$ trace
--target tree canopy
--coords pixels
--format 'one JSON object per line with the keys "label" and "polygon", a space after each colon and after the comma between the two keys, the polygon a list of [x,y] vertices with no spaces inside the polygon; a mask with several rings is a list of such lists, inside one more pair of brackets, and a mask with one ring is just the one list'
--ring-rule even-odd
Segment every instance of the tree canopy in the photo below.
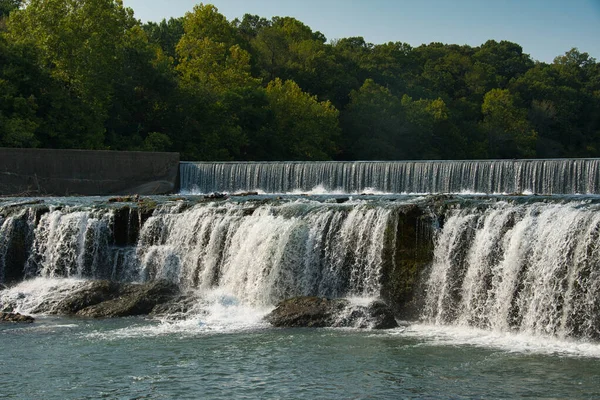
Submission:
{"label": "tree canopy", "polygon": [[142,24],[120,0],[0,0],[0,146],[134,150],[179,151],[188,160],[461,159],[467,158],[600,157],[600,64],[586,53],[573,48],[548,63],[534,61],[516,42],[490,40],[478,46],[432,43],[414,47],[400,41],[380,44],[368,43],[360,36],[327,41],[324,35],[291,16],[267,18],[249,14],[230,22],[213,5],[200,3],[183,17]]}

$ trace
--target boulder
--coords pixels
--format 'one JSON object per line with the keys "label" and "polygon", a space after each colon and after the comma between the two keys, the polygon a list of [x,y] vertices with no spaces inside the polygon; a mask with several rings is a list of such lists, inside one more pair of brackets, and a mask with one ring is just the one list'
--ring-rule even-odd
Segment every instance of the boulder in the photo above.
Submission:
{"label": "boulder", "polygon": [[335,322],[335,318],[338,313],[345,308],[347,301],[340,299],[331,299],[316,297],[297,297],[280,302],[275,309],[264,318],[275,327],[329,327]]}
{"label": "boulder", "polygon": [[394,314],[391,308],[385,304],[383,301],[377,300],[372,302],[367,306],[367,310],[368,322],[370,328],[375,329],[392,329],[398,327]]}
{"label": "boulder", "polygon": [[108,199],[108,202],[110,203],[119,202],[117,203],[126,202],[136,202],[140,200],[139,195],[135,194],[135,195],[124,196],[112,197]]}
{"label": "boulder", "polygon": [[118,283],[104,280],[92,281],[89,284],[74,292],[54,306],[48,311],[53,314],[75,314],[81,310],[115,298],[119,296],[123,289],[122,285]]}
{"label": "boulder", "polygon": [[193,310],[198,301],[198,297],[193,294],[182,294],[173,297],[172,299],[164,303],[159,304],[154,307],[150,313],[150,316],[160,318],[167,318],[173,320],[180,320],[185,319],[190,311]]}
{"label": "boulder", "polygon": [[243,191],[241,192],[237,192],[231,195],[231,196],[236,197],[242,197],[253,196],[257,196],[258,194],[258,192],[254,191]]}
{"label": "boulder", "polygon": [[275,327],[348,327],[378,329],[390,329],[398,326],[391,309],[384,303],[378,300],[372,302],[367,305],[357,305],[345,299],[330,299],[319,297],[298,297],[282,301],[276,308],[264,318]]}
{"label": "boulder", "polygon": [[124,285],[118,297],[84,308],[78,311],[76,315],[84,317],[101,318],[146,315],[150,313],[156,306],[170,301],[179,294],[178,286],[170,282],[160,280],[142,284],[132,284]]}
{"label": "boulder", "polygon": [[30,316],[23,315],[18,313],[6,312],[0,312],[0,322],[23,323],[32,323],[34,322],[34,318]]}
{"label": "boulder", "polygon": [[228,197],[228,195],[224,193],[215,192],[204,196],[203,198],[206,200],[226,200]]}

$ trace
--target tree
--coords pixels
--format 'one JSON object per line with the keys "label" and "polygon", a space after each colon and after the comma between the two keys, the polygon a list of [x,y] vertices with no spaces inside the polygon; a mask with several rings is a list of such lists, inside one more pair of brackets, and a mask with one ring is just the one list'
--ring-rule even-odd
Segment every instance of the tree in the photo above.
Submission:
{"label": "tree", "polygon": [[527,119],[527,113],[525,109],[519,108],[515,105],[515,101],[509,90],[505,89],[493,89],[485,95],[482,107],[482,111],[484,118],[482,125],[484,130],[487,134],[489,157],[496,158],[520,157],[527,158],[534,157],[536,154],[535,149],[537,137],[537,133],[532,128]]}
{"label": "tree", "polygon": [[421,78],[425,87],[432,89],[434,97],[441,96],[447,98],[455,98],[466,97],[469,93],[467,84],[465,80],[467,75],[473,68],[471,56],[472,49],[467,46],[441,46],[438,44],[433,44],[416,49],[421,57],[425,57]]}
{"label": "tree", "polygon": [[176,45],[180,40],[184,33],[183,22],[183,17],[179,18],[170,18],[169,20],[163,19],[160,23],[148,22],[142,26],[142,27],[147,34],[150,42],[159,45],[165,54],[175,60],[177,59],[176,50]]}
{"label": "tree", "polygon": [[185,32],[176,48],[179,60],[176,70],[179,74],[179,85],[182,95],[186,100],[180,103],[186,111],[182,122],[181,133],[177,141],[180,148],[184,149],[184,157],[194,159],[212,159],[227,160],[240,156],[242,150],[247,144],[247,138],[243,128],[239,125],[238,109],[241,98],[259,87],[260,82],[251,76],[250,55],[237,44],[235,30],[214,6],[200,4],[184,16],[184,28]]}
{"label": "tree", "polygon": [[511,83],[510,90],[518,95],[529,108],[529,119],[535,130],[539,133],[538,148],[538,156],[547,157],[594,157],[600,155],[600,122],[598,118],[600,81],[599,64],[585,53],[581,53],[576,49],[572,49],[563,56],[556,58],[553,64],[539,63]]}
{"label": "tree", "polygon": [[193,12],[186,14],[184,18],[184,28],[185,32],[177,46],[177,51],[179,62],[177,69],[181,75],[183,84],[205,92],[204,94],[222,94],[233,87],[256,86],[259,82],[252,78],[250,71],[250,55],[237,44],[235,44],[235,32],[223,15],[219,14],[217,9],[211,5],[205,6],[201,4],[194,7]]}
{"label": "tree", "polygon": [[11,12],[15,10],[19,9],[22,3],[22,0],[0,0],[0,19],[5,18],[3,17],[8,17]]}
{"label": "tree", "polygon": [[[31,87],[28,83],[33,79],[40,78],[35,63],[35,59],[31,53],[8,42],[0,35],[0,147],[35,147],[41,143],[36,137],[36,131],[40,122],[36,114],[38,106],[36,99],[37,92],[35,87]],[[36,79],[36,84],[41,83]]]}
{"label": "tree", "polygon": [[335,153],[335,142],[339,133],[338,117],[339,113],[330,102],[319,102],[316,97],[302,91],[300,87],[293,81],[284,81],[276,79],[266,87],[266,94],[269,104],[274,116],[272,139],[276,144],[275,148],[280,148],[280,159],[297,160],[324,160],[331,159]]}
{"label": "tree", "polygon": [[334,55],[325,44],[326,38],[319,32],[314,32],[307,26],[294,18],[286,17],[275,17],[270,21],[259,22],[256,33],[250,41],[252,53],[256,59],[263,82],[268,82],[278,78],[285,80],[293,80],[305,91],[322,98],[333,99],[338,96],[334,89],[336,73],[344,72],[336,63]]}
{"label": "tree", "polygon": [[405,117],[400,100],[386,88],[377,84],[372,79],[367,79],[359,90],[352,91],[350,95],[350,102],[342,114],[343,140],[343,151],[342,158],[353,160],[363,160],[378,159],[387,160],[412,158],[416,154],[406,145],[405,128]]}
{"label": "tree", "polygon": [[506,88],[511,79],[517,78],[527,72],[534,64],[529,55],[524,53],[522,47],[515,43],[507,41],[496,42],[495,40],[489,40],[478,49],[473,55],[473,60],[491,67],[493,72],[493,78],[497,86],[501,88]]}
{"label": "tree", "polygon": [[86,147],[97,148],[103,147],[104,135],[103,123],[106,118],[113,88],[112,83],[122,59],[122,47],[126,32],[136,24],[131,10],[124,8],[121,0],[27,0],[25,8],[12,12],[8,24],[8,38],[16,43],[37,48],[41,66],[50,72],[52,78],[60,82],[75,96],[80,99],[85,108],[84,113],[88,115],[89,125],[80,127],[84,130],[73,134],[81,137],[78,142]]}
{"label": "tree", "polygon": [[[172,142],[170,136],[176,135],[176,131],[173,126],[178,118],[176,114],[177,106],[174,101],[176,97],[177,87],[176,75],[172,65],[172,58],[166,56],[158,45],[150,42],[144,30],[140,26],[135,26],[127,32],[123,47],[122,63],[113,83],[113,93],[107,119],[105,123],[106,131],[106,139],[105,143],[109,148],[117,150],[128,150],[150,149],[166,151],[171,149]],[[151,145],[146,144],[152,134],[153,138]],[[163,140],[156,140],[160,136]]]}
{"label": "tree", "polygon": [[444,158],[448,159],[465,158],[466,144],[464,138],[460,135],[456,127],[450,123],[450,111],[443,99],[439,98],[432,100],[426,99],[414,100],[405,94],[401,101],[404,118],[404,146],[410,150],[411,158],[424,159],[437,159]]}

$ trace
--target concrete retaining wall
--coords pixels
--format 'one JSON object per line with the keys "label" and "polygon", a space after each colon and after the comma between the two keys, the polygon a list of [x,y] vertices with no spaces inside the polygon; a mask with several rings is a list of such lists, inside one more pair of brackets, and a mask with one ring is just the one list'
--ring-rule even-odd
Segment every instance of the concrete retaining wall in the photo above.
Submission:
{"label": "concrete retaining wall", "polygon": [[47,195],[61,196],[74,195],[115,195],[138,194],[143,195],[171,193],[178,190],[179,153],[98,151],[78,150],[28,149],[0,148],[0,195],[42,196]]}

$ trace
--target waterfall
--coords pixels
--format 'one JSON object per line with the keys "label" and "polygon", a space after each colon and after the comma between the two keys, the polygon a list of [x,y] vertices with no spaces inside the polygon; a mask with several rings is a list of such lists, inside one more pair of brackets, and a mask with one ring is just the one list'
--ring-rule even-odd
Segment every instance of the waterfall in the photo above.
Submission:
{"label": "waterfall", "polygon": [[[129,208],[118,210],[99,207],[62,207],[49,210],[30,223],[32,240],[24,270],[28,277],[81,279],[85,278],[140,282],[163,279],[177,283],[181,288],[205,291],[220,288],[244,304],[271,305],[285,298],[301,295],[342,296],[380,296],[381,269],[394,245],[397,217],[402,204],[390,203],[377,206],[364,202],[340,204],[309,201],[290,202],[250,203],[217,202],[192,205],[173,202],[158,207],[143,222],[136,241],[128,245],[123,238],[117,239],[116,231],[125,229],[115,225],[118,216],[127,210],[131,213],[138,212]],[[6,219],[0,231],[0,261],[3,243],[10,238]],[[132,217],[124,216],[128,222]]]}
{"label": "waterfall", "polygon": [[0,282],[5,282],[6,261],[6,257],[8,249],[8,242],[11,235],[11,222],[10,217],[8,220],[0,216]]}
{"label": "waterfall", "polygon": [[27,258],[27,250],[30,244],[30,238],[31,224],[29,220],[32,216],[26,208],[5,216],[0,215],[0,283],[5,282],[12,282],[19,279],[23,266],[26,262]]}
{"label": "waterfall", "polygon": [[553,160],[497,160],[475,161],[331,162],[189,162],[180,164],[181,190],[186,192],[210,193],[215,192],[260,191],[268,193],[308,192],[318,187],[327,192],[339,191],[347,193],[359,193],[367,191],[375,191],[389,193],[518,193],[557,194],[600,194],[600,172],[598,159],[557,159]]}
{"label": "waterfall", "polygon": [[[593,196],[574,201],[572,196],[539,198],[535,196],[501,197],[450,196],[377,198],[362,200],[344,198],[344,202],[297,197],[283,199],[273,196],[250,200],[229,200],[221,201],[162,199],[149,211],[134,205],[83,204],[76,206],[25,206],[7,211],[0,208],[0,276],[7,284],[25,277],[41,277],[61,287],[56,281],[65,280],[65,288],[50,291],[61,295],[83,279],[109,279],[125,282],[143,282],[161,279],[172,281],[185,291],[234,299],[245,307],[271,307],[283,299],[304,295],[333,297],[382,297],[400,310],[417,307],[422,320],[430,324],[475,327],[488,330],[572,338],[600,339],[600,202]],[[423,299],[413,296],[422,288]]]}
{"label": "waterfall", "polygon": [[394,222],[393,215],[394,207],[370,207],[364,204],[336,205],[311,202],[292,202],[279,205],[242,205],[229,203],[197,206],[183,213],[160,213],[149,219],[142,229],[138,244],[139,276],[143,279],[165,278],[178,281],[182,286],[206,289],[216,286],[224,288],[243,302],[254,304],[271,304],[282,299],[299,295],[318,295],[336,297],[346,295],[374,296],[379,294],[379,271],[381,267],[387,227]]}
{"label": "waterfall", "polygon": [[486,208],[467,208],[449,211],[435,243],[434,259],[426,286],[426,297],[423,318],[430,323],[469,326],[505,332],[516,331],[534,335],[551,335],[561,337],[600,338],[600,240],[600,215],[598,205],[581,203],[554,204],[538,203],[519,205],[500,202]]}
{"label": "waterfall", "polygon": [[99,209],[80,210],[67,208],[54,210],[42,215],[33,233],[33,247],[26,268],[28,274],[51,278],[58,277],[81,277],[104,278],[110,277],[107,268],[113,255],[110,251],[109,243],[112,235],[111,226],[113,215],[111,211]]}

